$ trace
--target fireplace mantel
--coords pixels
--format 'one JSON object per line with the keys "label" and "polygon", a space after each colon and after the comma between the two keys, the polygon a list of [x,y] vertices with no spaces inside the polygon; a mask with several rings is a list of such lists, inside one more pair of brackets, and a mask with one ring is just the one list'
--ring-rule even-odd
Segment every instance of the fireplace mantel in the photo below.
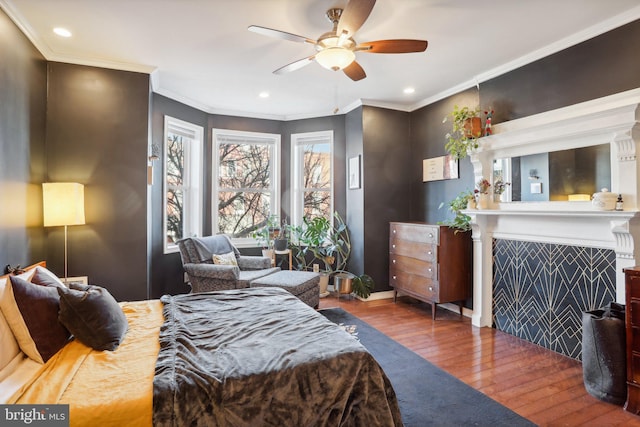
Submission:
{"label": "fireplace mantel", "polygon": [[494,135],[479,139],[480,147],[470,156],[476,180],[491,176],[494,159],[527,155],[609,143],[611,150],[611,191],[624,195],[624,211],[603,211],[594,209],[590,202],[529,202],[493,203],[488,210],[465,210],[471,219],[474,254],[474,303],[472,323],[477,326],[491,326],[493,319],[492,307],[493,299],[493,239],[504,239],[609,249],[614,250],[616,255],[616,299],[624,304],[624,268],[636,265],[640,260],[640,217],[638,197],[640,193],[640,168],[637,157],[640,141],[640,88],[493,126]]}

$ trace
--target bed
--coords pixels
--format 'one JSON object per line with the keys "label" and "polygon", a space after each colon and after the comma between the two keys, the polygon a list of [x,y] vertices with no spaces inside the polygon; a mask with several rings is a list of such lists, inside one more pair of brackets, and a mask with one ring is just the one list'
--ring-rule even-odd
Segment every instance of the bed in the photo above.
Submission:
{"label": "bed", "polygon": [[[352,425],[398,426],[402,424],[396,397],[390,382],[376,361],[353,336],[284,290],[277,288],[256,288],[162,297],[155,300],[116,303],[126,319],[126,332],[114,350],[97,350],[81,342],[82,332],[70,337],[61,348],[42,363],[27,355],[13,332],[5,302],[15,281],[0,276],[0,332],[2,340],[0,363],[0,403],[33,404],[69,404],[71,425],[175,425],[238,426],[277,425],[281,426]],[[22,274],[22,280],[34,280],[33,271],[54,276],[40,263]],[[61,296],[59,316],[62,320],[65,290],[56,290]],[[60,285],[50,282],[47,287]]]}

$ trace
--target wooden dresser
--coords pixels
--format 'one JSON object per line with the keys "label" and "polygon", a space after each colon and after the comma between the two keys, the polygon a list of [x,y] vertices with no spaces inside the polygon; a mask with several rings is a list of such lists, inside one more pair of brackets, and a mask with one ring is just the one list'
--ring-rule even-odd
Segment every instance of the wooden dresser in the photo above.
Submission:
{"label": "wooden dresser", "polygon": [[626,306],[625,310],[626,340],[627,388],[627,400],[625,404],[624,409],[635,414],[640,414],[640,266],[625,269]]}
{"label": "wooden dresser", "polygon": [[395,289],[394,302],[399,292],[431,304],[433,320],[435,319],[437,303],[458,302],[461,315],[464,301],[469,297],[472,286],[472,249],[470,232],[458,232],[446,226],[421,223],[391,222],[389,246],[390,254],[390,285]]}

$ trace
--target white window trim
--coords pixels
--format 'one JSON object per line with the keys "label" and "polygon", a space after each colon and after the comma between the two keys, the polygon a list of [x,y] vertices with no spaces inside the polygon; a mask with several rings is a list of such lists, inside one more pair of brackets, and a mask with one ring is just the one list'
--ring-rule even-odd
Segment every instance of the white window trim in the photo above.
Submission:
{"label": "white window trim", "polygon": [[184,236],[200,236],[202,232],[202,202],[203,162],[204,128],[200,126],[170,116],[164,115],[163,144],[163,218],[163,230],[162,234],[163,244],[163,250],[165,254],[179,251],[178,245],[167,243],[167,169],[166,165],[167,159],[167,136],[170,128],[178,129],[183,128],[185,134],[193,134],[192,140],[196,143],[185,146],[185,168],[187,172],[184,177],[185,183],[185,208],[184,217],[185,225]]}
{"label": "white window trim", "polygon": [[[212,227],[214,235],[218,229],[218,194],[219,188],[218,184],[219,158],[219,149],[218,136],[229,136],[243,138],[252,138],[264,140],[264,144],[272,146],[273,164],[273,174],[269,191],[274,195],[271,206],[271,214],[279,216],[281,203],[280,185],[281,173],[281,135],[277,134],[221,129],[212,129],[212,181],[211,185],[212,189],[211,199]],[[237,247],[256,247],[260,245],[257,240],[252,238],[232,238],[233,244]]]}
{"label": "white window trim", "polygon": [[[310,142],[322,140],[327,140],[330,145],[330,166],[331,170],[330,185],[330,191],[331,205],[330,212],[334,212],[334,139],[334,133],[332,129],[325,131],[291,134],[291,221],[293,226],[298,226],[302,225],[303,211],[303,178],[301,169],[303,164],[303,152],[299,148]],[[333,214],[330,219],[333,224]]]}

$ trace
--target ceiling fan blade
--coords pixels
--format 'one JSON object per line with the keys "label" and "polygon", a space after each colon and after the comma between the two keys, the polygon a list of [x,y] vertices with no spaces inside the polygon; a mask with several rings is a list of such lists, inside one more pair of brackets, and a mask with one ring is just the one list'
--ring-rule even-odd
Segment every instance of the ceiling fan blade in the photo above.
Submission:
{"label": "ceiling fan blade", "polygon": [[284,74],[293,71],[297,70],[311,63],[315,59],[315,55],[295,61],[280,68],[272,72],[275,74]]}
{"label": "ceiling fan blade", "polygon": [[422,52],[426,50],[428,43],[429,42],[421,40],[399,39],[387,40],[373,41],[359,44],[355,49],[363,52],[374,53],[405,53]]}
{"label": "ceiling fan blade", "polygon": [[315,45],[316,44],[316,40],[309,39],[309,38],[286,32],[281,31],[259,26],[252,25],[248,27],[249,31],[271,37],[297,42],[307,43]]}
{"label": "ceiling fan blade", "polygon": [[354,81],[358,81],[363,79],[367,76],[364,70],[355,60],[350,65],[343,69],[343,71],[348,77]]}
{"label": "ceiling fan blade", "polygon": [[375,4],[376,0],[349,0],[339,20],[336,34],[340,35],[346,32],[351,38],[357,30],[362,26],[370,14]]}

